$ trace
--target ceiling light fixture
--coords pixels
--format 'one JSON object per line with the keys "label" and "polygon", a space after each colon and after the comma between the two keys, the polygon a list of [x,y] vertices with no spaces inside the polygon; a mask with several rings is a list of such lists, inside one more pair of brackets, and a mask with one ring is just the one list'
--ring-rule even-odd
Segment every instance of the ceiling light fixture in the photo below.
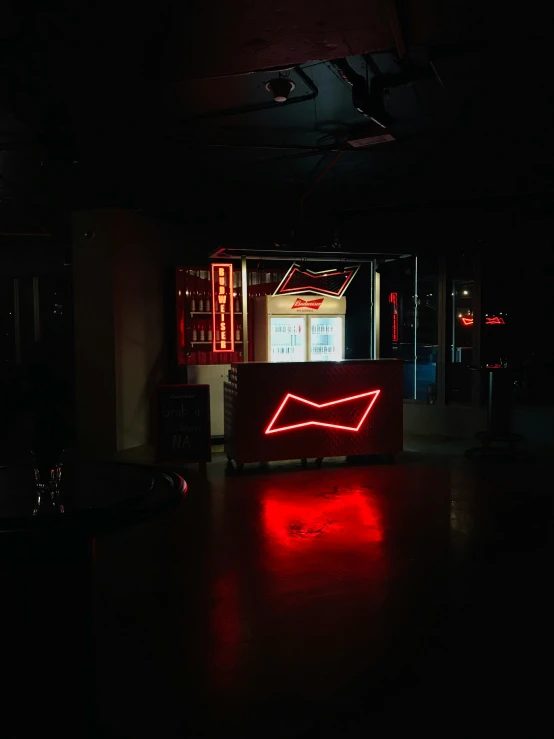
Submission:
{"label": "ceiling light fixture", "polygon": [[270,79],[266,84],[266,88],[273,96],[275,102],[280,103],[284,103],[288,99],[290,92],[295,89],[295,84],[291,80],[281,77]]}

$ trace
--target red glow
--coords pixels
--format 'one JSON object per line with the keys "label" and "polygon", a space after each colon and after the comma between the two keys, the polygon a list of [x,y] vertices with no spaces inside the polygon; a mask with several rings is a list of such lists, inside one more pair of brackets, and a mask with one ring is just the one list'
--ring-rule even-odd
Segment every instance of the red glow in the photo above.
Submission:
{"label": "red glow", "polygon": [[[345,268],[344,270],[324,270],[317,272],[307,269],[300,269],[299,265],[293,264],[275,291],[274,295],[285,294],[299,294],[308,293],[333,296],[338,298],[342,296],[359,269],[359,266]],[[342,283],[338,289],[332,290],[321,286],[321,280],[334,277],[342,278]],[[299,286],[293,287],[289,287],[290,282],[295,276],[299,276],[305,280]]]}
{"label": "red glow", "polygon": [[389,302],[393,305],[392,328],[392,338],[393,342],[398,342],[398,292],[391,292],[389,296]]}
{"label": "red glow", "polygon": [[[325,403],[319,404],[301,397],[288,393],[281,403],[266,429],[265,434],[271,434],[309,426],[317,426],[347,431],[355,432],[359,431],[372,408],[381,390],[375,390],[360,394],[341,398]],[[319,410],[346,404],[361,399],[368,399],[363,403],[364,409],[357,425],[348,425],[324,422],[312,419],[297,423],[276,428],[275,425],[279,417],[289,402],[290,401],[302,404],[311,408]],[[351,411],[351,407],[347,410]]]}
{"label": "red glow", "polygon": [[233,352],[235,336],[234,322],[233,287],[233,269],[232,264],[213,263],[211,267],[212,287],[212,351],[216,353]]}
{"label": "red glow", "polygon": [[[505,322],[503,318],[496,316],[491,317],[486,317],[485,321],[486,325],[505,325]],[[474,322],[473,317],[461,317],[462,324],[465,326],[472,326]]]}
{"label": "red glow", "polygon": [[378,511],[370,496],[355,489],[344,488],[339,494],[320,499],[300,500],[288,497],[266,500],[264,506],[264,522],[269,535],[275,542],[288,549],[305,548],[310,541],[318,541],[322,539],[329,541],[340,541],[352,548],[365,542],[378,542],[383,540],[382,525]]}
{"label": "red glow", "polygon": [[181,313],[180,322],[179,320],[180,342],[180,346],[183,347],[185,346],[185,324],[184,313]]}

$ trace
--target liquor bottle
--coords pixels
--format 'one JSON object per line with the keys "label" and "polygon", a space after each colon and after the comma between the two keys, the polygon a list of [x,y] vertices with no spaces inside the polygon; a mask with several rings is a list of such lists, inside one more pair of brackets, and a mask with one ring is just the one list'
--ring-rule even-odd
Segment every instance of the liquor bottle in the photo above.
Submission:
{"label": "liquor bottle", "polygon": [[191,293],[192,298],[191,299],[191,312],[196,312],[197,308],[197,293],[198,283],[195,270],[189,272],[190,277]]}
{"label": "liquor bottle", "polygon": [[200,331],[200,341],[205,341],[205,331],[204,326],[205,325],[201,324]]}
{"label": "liquor bottle", "polygon": [[236,342],[240,342],[241,340],[241,330],[240,326],[237,326],[235,332],[235,340]]}
{"label": "liquor bottle", "polygon": [[237,296],[235,300],[235,312],[238,313],[240,312],[240,302],[238,296]]}
{"label": "liquor bottle", "polygon": [[198,276],[199,274],[199,283],[200,295],[198,303],[198,308],[199,312],[204,312],[204,299],[205,275],[206,273],[203,271],[199,271]]}
{"label": "liquor bottle", "polygon": [[207,297],[205,303],[205,311],[209,313],[210,311],[211,313],[211,301],[210,297]]}
{"label": "liquor bottle", "polygon": [[193,342],[197,341],[197,330],[196,325],[193,326],[192,335],[192,340]]}
{"label": "liquor bottle", "polygon": [[207,335],[207,340],[210,342],[212,342],[212,338],[213,334],[212,333],[212,329],[211,324],[208,328]]}

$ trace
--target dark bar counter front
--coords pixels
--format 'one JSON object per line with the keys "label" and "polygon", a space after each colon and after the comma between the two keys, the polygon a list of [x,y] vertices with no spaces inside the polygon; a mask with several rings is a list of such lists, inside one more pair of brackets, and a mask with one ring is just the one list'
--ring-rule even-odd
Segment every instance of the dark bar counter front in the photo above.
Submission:
{"label": "dark bar counter front", "polygon": [[225,388],[225,450],[228,458],[241,467],[244,463],[313,458],[320,460],[326,457],[373,455],[393,455],[402,450],[403,436],[402,362],[394,359],[377,360],[348,360],[337,362],[314,362],[280,363],[258,362],[233,364]]}

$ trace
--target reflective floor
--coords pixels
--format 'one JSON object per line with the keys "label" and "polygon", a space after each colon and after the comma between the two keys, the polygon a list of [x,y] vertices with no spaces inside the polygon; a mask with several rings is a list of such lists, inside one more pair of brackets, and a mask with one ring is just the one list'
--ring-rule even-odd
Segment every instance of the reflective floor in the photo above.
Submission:
{"label": "reflective floor", "polygon": [[[44,639],[52,648],[39,665],[23,665],[30,689],[23,706],[31,711],[41,695],[50,707],[42,722],[76,737],[86,736],[82,716],[95,725],[90,735],[102,737],[279,737],[400,736],[418,729],[434,737],[518,733],[531,737],[551,734],[549,670],[552,656],[551,553],[552,505],[549,463],[468,462],[453,453],[435,454],[428,450],[401,454],[396,465],[355,466],[326,462],[324,468],[302,470],[295,464],[274,465],[269,472],[253,467],[240,476],[226,476],[223,459],[209,466],[207,480],[192,468],[185,473],[191,489],[186,501],[152,521],[96,537],[91,581],[85,564],[63,544],[64,553],[25,565],[37,616],[33,633],[23,630],[25,640]],[[20,576],[9,577],[3,560],[4,613],[22,591]],[[47,575],[58,583],[53,591],[46,583]],[[27,736],[16,728],[9,737]]]}
{"label": "reflective floor", "polygon": [[541,465],[472,464],[445,456],[404,454],[395,466],[347,467],[341,464],[303,471],[293,464],[226,478],[222,463],[210,466],[208,483],[190,471],[191,495],[184,505],[151,524],[97,540],[97,701],[99,725],[117,736],[221,736],[225,734],[284,737],[358,735],[379,727],[404,733],[416,725],[437,736],[464,734],[476,727],[522,727],[529,737],[548,715],[548,673],[538,678],[537,663],[547,668],[551,657],[550,550],[551,498],[538,485]]}

